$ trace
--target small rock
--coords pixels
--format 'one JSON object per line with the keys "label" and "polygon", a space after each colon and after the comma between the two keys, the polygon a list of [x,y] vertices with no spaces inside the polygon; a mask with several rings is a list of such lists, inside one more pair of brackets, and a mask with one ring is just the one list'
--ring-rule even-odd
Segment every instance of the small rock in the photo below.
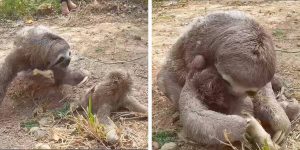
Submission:
{"label": "small rock", "polygon": [[142,40],[141,36],[135,35],[133,35],[133,39],[136,40],[142,41],[140,40]]}
{"label": "small rock", "polygon": [[48,126],[52,124],[53,120],[52,118],[48,117],[44,117],[42,118],[38,121],[41,126]]}
{"label": "small rock", "polygon": [[36,140],[44,139],[47,135],[47,132],[43,130],[38,127],[34,127],[30,129],[29,133],[34,136]]}
{"label": "small rock", "polygon": [[42,107],[38,107],[34,109],[33,112],[33,116],[37,116],[45,112],[44,108]]}
{"label": "small rock", "polygon": [[34,148],[37,149],[51,149],[51,147],[47,144],[43,143],[40,143],[36,144]]}
{"label": "small rock", "polygon": [[160,147],[158,142],[153,141],[152,144],[152,149],[155,150],[159,150]]}
{"label": "small rock", "polygon": [[160,150],[177,150],[177,144],[173,142],[169,142],[169,143],[164,144],[161,148]]}
{"label": "small rock", "polygon": [[30,127],[29,133],[32,133],[37,131],[38,129],[39,131],[39,127],[32,127],[31,129]]}

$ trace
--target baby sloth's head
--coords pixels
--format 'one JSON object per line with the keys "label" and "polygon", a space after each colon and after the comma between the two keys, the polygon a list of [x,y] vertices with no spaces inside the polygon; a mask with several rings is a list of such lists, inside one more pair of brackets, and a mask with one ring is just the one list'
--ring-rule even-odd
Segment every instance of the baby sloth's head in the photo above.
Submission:
{"label": "baby sloth's head", "polygon": [[108,80],[110,82],[113,84],[117,85],[119,87],[123,88],[128,89],[130,90],[133,83],[132,79],[129,73],[125,71],[121,70],[117,70],[110,72],[106,77]]}

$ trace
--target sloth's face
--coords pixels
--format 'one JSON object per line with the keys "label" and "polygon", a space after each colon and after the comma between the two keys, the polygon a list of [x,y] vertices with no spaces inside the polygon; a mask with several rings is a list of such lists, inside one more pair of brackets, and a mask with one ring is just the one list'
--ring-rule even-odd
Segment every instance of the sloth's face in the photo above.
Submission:
{"label": "sloth's face", "polygon": [[227,84],[230,92],[234,95],[247,95],[251,97],[256,95],[256,94],[260,88],[261,87],[248,87],[240,84],[234,80],[233,79],[233,78],[228,75],[227,75],[223,73],[221,73],[221,75],[224,80]]}
{"label": "sloth's face", "polygon": [[53,61],[53,65],[51,65],[52,67],[67,68],[70,63],[71,59],[70,54],[71,54],[69,50],[66,50],[65,52],[58,54],[58,55],[54,62]]}
{"label": "sloth's face", "polygon": [[69,66],[71,59],[71,53],[69,49],[69,45],[65,44],[61,44],[59,43],[55,45],[54,45],[51,52],[53,53],[52,56],[51,58],[50,56],[50,63],[49,68],[67,68]]}

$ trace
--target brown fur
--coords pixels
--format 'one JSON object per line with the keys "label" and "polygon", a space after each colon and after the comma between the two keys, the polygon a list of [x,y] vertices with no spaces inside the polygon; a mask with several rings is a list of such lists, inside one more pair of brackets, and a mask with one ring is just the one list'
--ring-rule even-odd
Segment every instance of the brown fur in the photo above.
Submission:
{"label": "brown fur", "polygon": [[[249,96],[240,96],[234,95],[229,91],[230,87],[222,78],[214,67],[208,68],[189,76],[183,88],[179,102],[179,106],[181,118],[186,136],[199,143],[211,146],[222,147],[219,140],[226,141],[224,133],[225,131],[232,143],[245,142],[245,133],[257,140],[256,143],[262,146],[267,139],[268,144],[275,149],[276,145],[272,141],[271,137],[257,121],[253,117],[253,105]],[[247,117],[248,115],[252,116]]]}
{"label": "brown fur", "polygon": [[[188,137],[194,140],[199,143],[207,145],[213,145],[221,143],[217,139],[224,141],[224,133],[225,129],[230,135],[230,139],[233,141],[240,141],[243,137],[243,133],[245,132],[247,123],[246,119],[240,116],[241,112],[238,112],[234,109],[242,107],[242,103],[240,103],[243,99],[230,94],[227,91],[226,83],[224,83],[223,79],[218,75],[216,70],[212,68],[204,70],[200,72],[195,73],[191,78],[186,81],[185,85],[182,90],[179,102],[179,106],[181,117],[180,117],[183,123],[183,127]],[[245,107],[251,110],[251,106]]]}
{"label": "brown fur", "polygon": [[[215,144],[219,142],[215,139],[224,139],[223,133],[224,129],[228,130],[231,134],[232,141],[240,141],[246,132],[247,124],[246,120],[239,115],[244,108],[253,112],[253,105],[249,97],[244,93],[233,93],[220,75],[223,74],[229,75],[233,80],[243,86],[265,90],[270,89],[264,85],[270,82],[274,75],[275,71],[275,62],[276,58],[273,43],[271,38],[258,23],[241,12],[232,11],[234,12],[226,12],[214,13],[197,20],[191,25],[190,29],[179,38],[172,48],[167,58],[167,60],[158,74],[158,86],[175,105],[180,108],[181,117],[183,120],[184,128],[191,139],[203,144]],[[255,103],[254,108],[256,116],[268,116],[268,121],[273,127],[275,134],[286,134],[290,127],[290,123],[286,115],[273,97],[269,97],[271,103]],[[188,73],[193,71],[189,65],[193,63],[200,54],[205,60],[205,70],[201,73],[201,69],[193,75],[191,80],[186,80]],[[266,111],[257,111],[262,107]],[[283,119],[274,119],[281,117]],[[256,134],[267,135],[263,133]],[[260,144],[264,141],[258,141]],[[265,92],[264,95],[269,95]]]}
{"label": "brown fur", "polygon": [[280,104],[284,109],[287,115],[291,122],[292,121],[296,119],[300,116],[300,105],[297,100],[294,100],[291,102],[284,101],[280,102]]}
{"label": "brown fur", "polygon": [[5,62],[2,64],[0,76],[0,103],[1,103],[6,93],[7,87],[17,74],[17,73],[21,71],[37,69],[42,70],[53,70],[54,74],[55,81],[57,85],[66,83],[67,84],[71,83],[73,85],[77,83],[80,79],[83,80],[83,75],[78,74],[73,76],[71,72],[67,68],[71,60],[69,51],[70,47],[68,43],[64,39],[48,30],[48,29],[42,26],[38,26],[36,27],[26,27],[18,33],[14,43],[15,47],[13,51],[5,58]]}
{"label": "brown fur", "polygon": [[[100,83],[88,90],[81,101],[81,106],[87,109],[89,96],[93,97],[92,98],[92,109],[93,113],[97,114],[98,120],[103,124],[107,125],[106,131],[109,132],[113,131],[113,134],[115,134],[115,125],[110,118],[111,112],[116,111],[122,107],[129,109],[131,111],[146,113],[147,112],[147,108],[137,101],[134,97],[130,96],[131,91],[133,82],[132,79],[128,73],[121,71],[113,71],[108,74],[105,78],[103,82]],[[112,135],[112,139],[108,138],[111,143],[115,143],[118,138],[118,135]]]}
{"label": "brown fur", "polygon": [[179,38],[172,48],[167,58],[166,64],[162,66],[162,68],[158,74],[158,84],[160,89],[177,105],[180,91],[184,84],[188,70],[188,65],[193,61],[196,56],[201,55],[205,58],[206,67],[210,67],[214,66],[230,76],[242,85],[247,86],[262,87],[271,80],[275,72],[275,55],[273,43],[270,37],[258,23],[247,17],[242,12],[229,12],[227,13],[214,13],[203,18],[198,19],[191,25],[190,29]]}

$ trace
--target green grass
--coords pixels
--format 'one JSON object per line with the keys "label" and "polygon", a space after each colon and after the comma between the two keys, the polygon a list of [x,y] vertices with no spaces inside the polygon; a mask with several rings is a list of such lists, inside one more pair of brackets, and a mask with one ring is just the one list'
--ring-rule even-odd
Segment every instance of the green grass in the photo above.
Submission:
{"label": "green grass", "polygon": [[94,51],[98,53],[103,51],[103,49],[99,48],[98,48]]}
{"label": "green grass", "polygon": [[175,142],[177,136],[175,132],[167,131],[161,131],[163,132],[158,132],[153,134],[153,141],[154,141],[158,142],[160,146],[164,145],[166,143],[171,142]]}
{"label": "green grass", "polygon": [[94,126],[96,122],[94,121],[96,120],[95,117],[92,112],[92,98],[93,97],[89,96],[88,111],[88,117],[89,123],[93,125]]}
{"label": "green grass", "polygon": [[58,0],[4,0],[0,1],[0,18],[4,19],[8,19],[15,20],[27,18],[32,17],[36,17],[34,16],[38,15],[39,8],[42,6],[47,6],[52,8],[55,13],[59,13],[60,11],[60,1]]}
{"label": "green grass", "polygon": [[92,99],[90,95],[89,100],[88,107],[85,115],[86,117],[79,115],[74,117],[74,121],[75,121],[77,125],[77,129],[78,133],[83,134],[87,134],[92,137],[93,137],[97,140],[103,144],[105,144],[102,142],[106,140],[106,134],[104,131],[104,125],[100,124],[97,118],[92,112]]}
{"label": "green grass", "polygon": [[284,30],[280,29],[275,29],[274,31],[273,29],[272,35],[276,37],[281,39],[286,37],[286,34]]}
{"label": "green grass", "polygon": [[29,121],[21,122],[20,125],[22,128],[32,129],[30,128],[34,127],[39,127],[39,125],[38,121],[34,120],[27,120]]}
{"label": "green grass", "polygon": [[53,112],[54,116],[57,118],[63,119],[67,117],[70,113],[71,112],[70,108],[70,104],[68,102],[66,103],[65,103],[63,107],[58,109]]}
{"label": "green grass", "polygon": [[263,147],[260,149],[265,150],[270,150],[270,146],[268,144],[266,140],[265,139]]}

